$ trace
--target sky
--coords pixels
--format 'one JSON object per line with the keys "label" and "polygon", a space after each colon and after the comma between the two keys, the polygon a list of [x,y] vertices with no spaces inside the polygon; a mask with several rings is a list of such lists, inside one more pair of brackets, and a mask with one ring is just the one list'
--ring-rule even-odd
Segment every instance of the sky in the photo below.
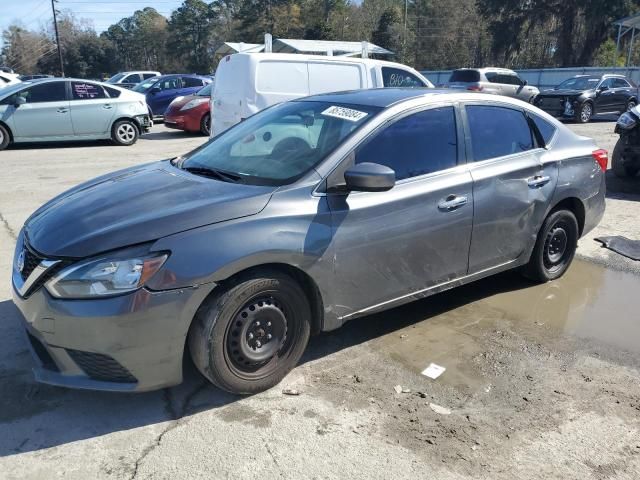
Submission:
{"label": "sky", "polygon": [[[57,10],[62,11],[70,10],[77,18],[89,19],[98,33],[102,32],[112,24],[124,17],[130,16],[134,11],[143,9],[148,6],[152,6],[160,13],[168,17],[172,11],[181,4],[183,0],[57,0],[56,5]],[[51,0],[0,0],[0,32],[13,23],[18,22],[27,29],[39,30],[41,25],[51,24]]]}

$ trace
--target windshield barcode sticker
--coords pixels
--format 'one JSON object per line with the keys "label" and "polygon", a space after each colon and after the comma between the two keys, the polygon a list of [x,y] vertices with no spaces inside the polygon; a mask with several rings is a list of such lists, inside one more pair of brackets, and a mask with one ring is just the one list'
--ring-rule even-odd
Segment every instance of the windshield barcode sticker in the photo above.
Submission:
{"label": "windshield barcode sticker", "polygon": [[368,115],[368,113],[348,108],[337,106],[331,106],[322,112],[323,115],[334,117],[349,121],[356,122],[362,119]]}

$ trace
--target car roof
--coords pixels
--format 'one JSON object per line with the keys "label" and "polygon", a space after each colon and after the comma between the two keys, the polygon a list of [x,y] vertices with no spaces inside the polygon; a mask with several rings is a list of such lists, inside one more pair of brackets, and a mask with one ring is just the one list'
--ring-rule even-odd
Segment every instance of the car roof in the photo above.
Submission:
{"label": "car roof", "polygon": [[504,68],[496,67],[485,67],[481,68],[462,68],[454,70],[456,71],[476,71],[482,73],[493,72],[511,74],[518,74],[513,70]]}
{"label": "car roof", "polygon": [[413,68],[406,65],[384,60],[369,58],[339,56],[317,55],[305,54],[283,53],[248,52],[242,53],[231,54],[237,56],[247,57],[253,60],[267,61],[272,60],[282,60],[294,62],[317,61],[325,61],[351,63],[363,63],[368,66],[379,65],[393,67],[400,65],[400,66],[414,70]]}

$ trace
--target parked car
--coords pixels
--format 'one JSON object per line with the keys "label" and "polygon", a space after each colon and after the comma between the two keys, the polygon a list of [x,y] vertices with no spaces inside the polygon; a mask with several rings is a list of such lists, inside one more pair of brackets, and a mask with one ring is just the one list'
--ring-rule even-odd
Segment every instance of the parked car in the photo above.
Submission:
{"label": "parked car", "polygon": [[213,81],[209,77],[203,76],[184,74],[173,74],[150,78],[135,86],[132,90],[136,92],[144,94],[151,113],[153,117],[162,119],[170,103],[176,98],[180,96],[190,95],[196,92]]}
{"label": "parked car", "polygon": [[18,76],[12,73],[0,72],[0,90],[7,87],[11,85],[19,84],[21,81]]}
{"label": "parked car", "polygon": [[638,103],[638,88],[631,80],[621,75],[608,75],[580,75],[567,79],[554,88],[542,91],[535,100],[535,105],[554,116],[559,118],[572,119],[581,123],[588,123],[594,115],[619,114],[634,108]]}
{"label": "parked car", "polygon": [[199,90],[194,94],[176,98],[171,102],[164,115],[164,123],[166,127],[192,132],[199,132],[209,137],[211,128],[210,99],[213,83],[211,83]]}
{"label": "parked car", "polygon": [[204,376],[223,389],[238,393],[254,393],[276,385],[299,361],[311,333],[336,329],[351,319],[396,306],[509,269],[521,268],[534,280],[544,282],[561,277],[572,262],[578,238],[593,229],[604,213],[606,152],[541,111],[522,102],[498,96],[422,89],[373,89],[314,96],[273,106],[256,114],[179,158],[130,167],[86,182],[51,200],[28,218],[17,239],[12,276],[14,296],[39,365],[35,370],[37,380],[55,385],[116,391],[145,391],[181,383],[183,356],[189,353]]}
{"label": "parked car", "polygon": [[620,136],[614,148],[612,158],[612,169],[615,175],[620,178],[631,177],[636,177],[640,169],[640,110],[637,105],[624,113],[618,118],[614,132]]}
{"label": "parked car", "polygon": [[156,71],[130,71],[126,72],[122,72],[118,73],[107,80],[106,82],[112,84],[117,85],[124,88],[131,88],[143,81],[151,78],[161,76],[161,73]]}
{"label": "parked car", "polygon": [[518,74],[513,70],[491,67],[476,69],[466,68],[453,71],[446,86],[453,89],[462,89],[471,91],[502,95],[515,98],[532,103],[534,98],[538,95],[539,91],[536,87],[529,85],[527,81],[520,78]]}
{"label": "parked car", "polygon": [[52,75],[42,74],[35,74],[31,75],[21,75],[18,77],[21,81],[34,80],[45,78],[53,78],[53,76]]}
{"label": "parked car", "polygon": [[11,143],[111,139],[118,145],[133,145],[137,140],[138,136],[149,129],[149,118],[144,97],[139,94],[106,84],[77,79],[50,78],[23,82],[0,90],[0,151]]}
{"label": "parked car", "polygon": [[218,65],[212,99],[212,135],[216,135],[246,118],[267,107],[281,102],[314,94],[380,87],[434,87],[425,77],[410,67],[401,64],[372,59],[288,54],[258,53],[241,53],[225,57]]}

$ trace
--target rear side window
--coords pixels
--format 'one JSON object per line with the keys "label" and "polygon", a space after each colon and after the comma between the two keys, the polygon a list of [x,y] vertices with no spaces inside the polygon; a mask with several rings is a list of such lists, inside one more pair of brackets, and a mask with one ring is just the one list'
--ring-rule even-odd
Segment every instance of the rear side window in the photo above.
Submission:
{"label": "rear side window", "polygon": [[537,115],[529,113],[529,115],[532,120],[536,126],[544,141],[545,146],[549,144],[553,137],[556,131],[556,127],[547,121],[543,119]]}
{"label": "rear side window", "polygon": [[614,88],[629,88],[630,86],[627,82],[626,80],[618,78],[614,79]]}
{"label": "rear side window", "polygon": [[418,77],[409,72],[402,69],[387,67],[382,67],[383,87],[407,87],[411,88],[424,87],[425,85]]}
{"label": "rear side window", "polygon": [[155,84],[154,87],[158,87],[162,90],[168,90],[177,89],[181,88],[180,78],[178,77],[173,77],[171,78],[163,79]]}
{"label": "rear side window", "polygon": [[75,82],[71,82],[72,94],[72,100],[80,100],[99,99],[106,98],[105,92],[101,86],[94,84],[82,82],[77,82],[73,81]]}
{"label": "rear side window", "polygon": [[533,148],[532,132],[522,111],[504,107],[490,106],[469,105],[465,107],[469,125],[474,161],[480,161],[528,151]]}
{"label": "rear side window", "polygon": [[105,86],[104,88],[106,91],[110,99],[111,98],[117,98],[120,96],[121,92],[121,91],[114,88],[108,87]]}
{"label": "rear side window", "polygon": [[184,88],[202,87],[204,82],[200,79],[189,77],[182,77],[182,84]]}
{"label": "rear side window", "polygon": [[396,172],[396,179],[401,180],[454,167],[457,163],[457,137],[455,116],[453,107],[443,107],[423,111],[404,117],[384,129],[356,150],[355,163],[371,162],[388,166]]}
{"label": "rear side window", "polygon": [[452,74],[449,80],[451,82],[480,82],[480,73],[475,70],[455,70]]}
{"label": "rear side window", "polygon": [[155,77],[157,75],[154,73],[145,73],[142,75],[144,80]]}

